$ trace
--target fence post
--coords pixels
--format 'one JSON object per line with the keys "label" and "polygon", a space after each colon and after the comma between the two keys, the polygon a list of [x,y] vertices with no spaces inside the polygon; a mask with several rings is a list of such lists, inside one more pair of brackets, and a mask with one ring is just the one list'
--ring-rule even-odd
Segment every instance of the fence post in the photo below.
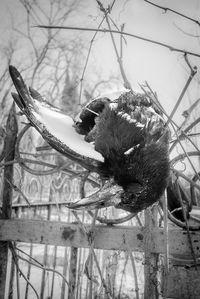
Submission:
{"label": "fence post", "polygon": [[68,299],[75,299],[75,289],[77,273],[76,268],[77,270],[77,264],[78,252],[78,248],[74,247],[72,247],[70,248],[71,254],[70,261],[69,278],[69,284]]}
{"label": "fence post", "polygon": [[[7,121],[6,126],[6,134],[5,141],[4,145],[5,153],[4,163],[6,163],[14,160],[15,154],[15,147],[18,129],[14,103],[10,110]],[[12,183],[13,179],[13,163],[4,166],[3,186],[2,199],[1,198],[2,204],[2,213],[0,217],[3,219],[7,219],[11,218],[12,206],[12,188],[10,182]],[[7,271],[8,253],[8,248],[9,242],[3,240],[0,244],[0,298],[5,298],[6,280]]]}
{"label": "fence post", "polygon": [[144,271],[144,299],[157,299],[158,297],[158,292],[157,287],[158,283],[157,279],[158,263],[158,259],[159,255],[151,252],[153,239],[152,241],[152,235],[153,225],[154,227],[157,220],[155,209],[153,206],[153,208],[149,208],[145,210],[145,241],[144,256],[145,260]]}

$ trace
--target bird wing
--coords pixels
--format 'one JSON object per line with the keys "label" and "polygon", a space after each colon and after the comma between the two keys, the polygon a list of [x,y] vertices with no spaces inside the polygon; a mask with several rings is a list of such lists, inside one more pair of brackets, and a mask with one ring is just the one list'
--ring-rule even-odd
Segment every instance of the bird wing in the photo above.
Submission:
{"label": "bird wing", "polygon": [[57,108],[46,102],[38,92],[31,88],[29,90],[25,84],[22,77],[18,71],[14,66],[10,66],[9,69],[12,80],[18,93],[11,93],[14,99],[20,109],[26,116],[30,122],[48,143],[55,149],[71,159],[79,163],[86,168],[90,170],[95,170],[98,166],[99,162],[104,162],[104,159],[102,155],[94,149],[94,144],[86,142],[83,135],[77,133],[73,119],[69,116],[65,114]]}

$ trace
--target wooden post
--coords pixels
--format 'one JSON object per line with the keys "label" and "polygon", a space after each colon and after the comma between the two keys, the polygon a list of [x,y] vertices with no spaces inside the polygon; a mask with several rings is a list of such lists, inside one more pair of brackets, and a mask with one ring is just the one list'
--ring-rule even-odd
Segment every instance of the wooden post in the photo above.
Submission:
{"label": "wooden post", "polygon": [[77,270],[76,272],[77,262],[78,252],[78,248],[74,247],[71,247],[70,251],[71,251],[70,263],[69,276],[69,284],[68,299],[75,299],[75,292],[76,278]]}
{"label": "wooden post", "polygon": [[13,299],[13,287],[15,272],[15,265],[14,260],[15,259],[11,258],[11,265],[10,269],[11,267],[10,273],[10,277],[9,284],[8,289],[9,287],[8,294],[8,299]]}
{"label": "wooden post", "polygon": [[[145,212],[145,243],[144,254],[145,259],[144,272],[144,280],[145,278],[144,285],[144,299],[157,299],[158,297],[157,284],[157,277],[158,265],[157,267],[158,259],[158,254],[150,252],[152,251],[152,230],[155,225],[153,222],[153,214],[150,208],[148,208]],[[156,218],[154,214],[154,219],[156,223]]]}
{"label": "wooden post", "polygon": [[[6,125],[5,149],[5,153],[6,153],[4,161],[6,163],[14,160],[15,154],[15,147],[18,129],[15,111],[14,103],[10,110]],[[13,179],[13,163],[4,166],[3,188],[2,199],[1,198],[2,204],[2,210],[1,219],[7,219],[11,218],[12,206],[12,188],[10,182],[12,183]],[[7,272],[8,252],[8,248],[9,242],[5,241],[1,241],[0,244],[0,298],[4,298],[5,296],[6,278]]]}

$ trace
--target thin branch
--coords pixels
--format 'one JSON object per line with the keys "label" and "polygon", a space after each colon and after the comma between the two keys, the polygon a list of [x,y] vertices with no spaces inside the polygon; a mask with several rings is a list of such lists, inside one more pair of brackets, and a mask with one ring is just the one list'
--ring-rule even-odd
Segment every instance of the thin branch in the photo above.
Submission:
{"label": "thin branch", "polygon": [[147,38],[137,35],[126,32],[114,30],[103,29],[99,29],[83,27],[65,26],[56,26],[40,25],[36,25],[38,26],[33,26],[38,28],[55,29],[56,29],[75,30],[96,32],[111,33],[111,32],[113,33],[127,36],[135,38],[141,40],[161,46],[166,48],[170,50],[171,51],[177,52],[185,54],[185,53],[192,56],[200,57],[200,54],[174,47],[165,43],[160,42]]}
{"label": "thin branch", "polygon": [[186,155],[185,153],[182,153],[177,156],[174,157],[170,162],[170,164],[174,166],[177,162],[182,161],[187,157],[188,156],[194,156],[198,157],[200,156],[200,152],[198,151],[189,151],[191,152],[187,152],[187,156]]}
{"label": "thin branch", "polygon": [[178,176],[182,177],[184,179],[189,182],[189,183],[200,191],[200,186],[192,181],[192,179],[191,179],[185,175],[181,172],[175,169],[171,168],[172,172],[176,175],[178,174]]}
{"label": "thin branch", "polygon": [[193,34],[189,32],[187,32],[181,28],[176,24],[174,22],[174,26],[180,31],[184,34],[193,38],[199,38],[200,36],[199,34]]}
{"label": "thin branch", "polygon": [[[200,177],[198,173],[195,168],[195,167],[192,162],[182,143],[178,135],[176,130],[175,129],[173,125],[172,126],[172,127],[177,138],[181,148],[182,148],[183,151],[186,157],[192,168],[194,172],[197,176],[199,179],[200,181]],[[199,152],[199,150],[196,151]]]}
{"label": "thin branch", "polygon": [[18,258],[16,253],[14,247],[10,241],[10,245],[9,247],[11,251],[13,258],[14,261],[17,269],[17,273],[18,271],[19,273],[25,280],[30,286],[33,290],[36,295],[37,298],[39,299],[39,296],[36,290],[29,280],[26,277],[20,268],[18,264]]}
{"label": "thin branch", "polygon": [[[107,13],[107,11],[103,6],[101,2],[97,0],[97,2],[99,5],[101,11],[103,11],[109,30],[112,42],[117,59],[117,63],[118,62],[121,74],[122,77],[124,82],[124,87],[128,89],[132,89],[130,84],[126,76],[123,65],[122,60],[117,48],[114,37],[112,31],[111,27]],[[121,37],[123,36],[122,34]]]}
{"label": "thin branch", "polygon": [[[98,216],[97,219],[97,221],[104,224],[111,225],[121,224],[130,220],[134,217],[137,216],[137,213],[129,213],[128,215],[121,218],[112,219],[108,219],[103,217]],[[90,216],[93,217],[94,217],[94,216],[93,212],[89,211],[87,211]]]}
{"label": "thin branch", "polygon": [[166,125],[167,126],[172,119],[180,104],[187,89],[191,82],[193,78],[196,74],[197,72],[197,68],[195,67],[191,67],[191,66],[188,59],[187,54],[186,52],[184,55],[184,57],[186,62],[190,69],[190,74],[188,79],[178,99],[168,119]]}
{"label": "thin branch", "polygon": [[200,98],[196,100],[188,109],[183,111],[182,116],[186,117],[185,118],[181,125],[180,126],[180,130],[183,130],[186,125],[188,122],[189,119],[190,121],[190,117],[195,108],[197,108],[197,107],[200,103]]}
{"label": "thin branch", "polygon": [[127,241],[126,239],[124,240],[126,244],[126,249],[131,261],[133,271],[135,286],[136,299],[139,299],[139,292],[138,279],[136,267],[135,262],[135,260],[131,250],[130,246]]}
{"label": "thin branch", "polygon": [[143,1],[147,3],[148,3],[154,6],[163,10],[164,10],[164,14],[165,13],[168,11],[169,11],[182,17],[193,22],[199,26],[200,26],[200,22],[197,20],[192,18],[177,11],[170,8],[161,6],[150,1],[146,0]]}
{"label": "thin branch", "polygon": [[163,299],[166,299],[167,297],[167,285],[169,270],[169,246],[168,229],[168,212],[167,201],[167,197],[166,190],[162,197],[163,206],[164,218],[164,240],[165,246],[164,263],[164,286],[163,295]]}
{"label": "thin branch", "polygon": [[28,205],[29,208],[31,205],[28,199],[22,191],[15,185],[11,182],[12,181],[7,180],[8,184],[12,187],[14,191],[18,192],[25,200]]}
{"label": "thin branch", "polygon": [[66,278],[58,271],[54,269],[46,267],[38,261],[31,256],[26,253],[22,250],[19,249],[19,248],[15,248],[20,251],[24,254],[28,256],[29,258],[33,260],[33,262],[30,261],[23,257],[19,255],[16,255],[18,258],[38,268],[42,269],[46,271],[55,273],[62,277],[62,278],[66,283],[68,286],[69,284]]}
{"label": "thin branch", "polygon": [[[97,35],[99,30],[103,23],[106,17],[106,16],[105,14],[101,21],[98,27],[95,31],[95,33],[90,42],[90,44],[87,55],[84,67],[83,66],[83,70],[80,81],[80,85],[79,100],[79,105],[81,105],[81,98],[82,94],[83,84],[84,77],[88,63],[90,55],[92,49],[93,43]],[[116,0],[113,0],[113,1],[110,7],[110,12],[113,7]]]}
{"label": "thin branch", "polygon": [[[172,152],[172,151],[176,145],[176,144],[180,142],[180,140],[186,138],[190,141],[191,139],[189,138],[189,134],[187,134],[190,130],[200,122],[200,118],[197,118],[196,120],[187,127],[185,127],[187,128],[183,130],[185,131],[181,131],[181,133],[178,137],[177,139],[176,137],[176,142],[175,140],[170,148],[170,152]],[[198,149],[197,151],[199,151]],[[176,135],[177,137],[177,134]]]}
{"label": "thin branch", "polygon": [[108,287],[102,274],[101,271],[98,260],[97,259],[93,246],[93,239],[92,235],[94,228],[95,223],[97,216],[98,210],[96,210],[94,214],[94,217],[92,222],[90,231],[88,231],[80,219],[76,211],[72,211],[72,212],[77,220],[80,227],[83,232],[88,238],[88,242],[90,245],[90,251],[92,254],[97,267],[102,284],[109,299],[113,297],[109,288]]}
{"label": "thin branch", "polygon": [[[174,217],[170,211],[168,209],[168,216],[169,220],[173,222],[176,225],[184,229],[186,229],[186,224]],[[198,225],[189,225],[189,230],[192,231],[198,231],[200,230],[200,226]]]}
{"label": "thin branch", "polygon": [[[124,38],[122,34],[120,37],[120,58],[122,61],[123,57],[123,38]],[[126,24],[122,24],[121,26],[121,30],[123,33],[125,25]],[[126,40],[125,41],[126,43]]]}
{"label": "thin branch", "polygon": [[188,66],[190,70],[190,73],[192,77],[196,74],[197,70],[197,67],[196,66],[192,67],[191,63],[190,63],[188,58],[187,53],[184,54],[184,58],[186,62],[186,63]]}
{"label": "thin branch", "polygon": [[189,229],[189,227],[186,214],[184,207],[182,198],[179,185],[178,186],[177,179],[175,182],[177,191],[178,193],[178,197],[182,208],[182,212],[184,217],[184,219],[186,226],[188,238],[189,244],[191,251],[192,256],[194,261],[195,268],[197,271],[197,262],[193,246],[191,236]]}

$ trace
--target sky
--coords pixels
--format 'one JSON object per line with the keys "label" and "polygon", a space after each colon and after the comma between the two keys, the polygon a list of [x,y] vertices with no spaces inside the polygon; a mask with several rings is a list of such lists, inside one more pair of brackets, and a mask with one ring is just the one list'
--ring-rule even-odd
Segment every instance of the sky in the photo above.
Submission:
{"label": "sky", "polygon": [[[138,89],[138,83],[142,84],[145,80],[149,83],[153,90],[157,92],[162,103],[169,113],[172,109],[189,75],[189,70],[183,58],[183,54],[172,52],[167,49],[131,38],[126,38],[128,44],[124,48],[124,68],[133,88]],[[128,1],[124,8],[124,12],[120,15],[120,23],[125,23],[125,31],[155,40],[160,41],[181,49],[200,53],[199,48],[199,39],[187,35],[180,31],[177,27],[189,33],[198,34],[199,29],[197,25],[190,22],[171,13],[164,14],[161,10],[149,5],[143,1]],[[162,5],[175,9],[198,20],[199,12],[199,1],[176,1],[162,1]],[[199,95],[199,85],[195,80],[189,88],[185,98],[180,108],[182,112],[191,100],[192,103]],[[109,36],[107,36],[107,43],[100,48],[102,54],[98,53],[98,57],[101,57],[103,65],[109,65],[109,61],[113,61],[113,49],[109,40]],[[189,57],[192,65],[200,66],[200,59]],[[117,63],[112,62],[111,69],[114,64],[116,69],[118,68]],[[115,8],[112,13],[115,15]]]}
{"label": "sky", "polygon": [[[123,59],[124,69],[128,79],[133,89],[138,90],[140,85],[147,81],[155,92],[157,92],[159,99],[169,114],[171,112],[188,78],[190,72],[183,58],[182,54],[171,51],[165,48],[132,38],[126,37],[126,44],[123,42]],[[200,46],[198,38],[188,35],[187,33],[194,35],[200,34],[199,26],[190,21],[170,12],[165,13],[161,10],[149,4],[142,0],[132,0],[126,1],[116,0],[111,15],[112,20],[119,26],[125,24],[124,31],[130,33],[165,43],[184,50],[199,53]],[[99,33],[96,40],[93,44],[91,55],[89,61],[88,71],[97,70],[106,78],[111,74],[120,76],[119,68],[111,39],[109,34]],[[22,6],[18,1],[6,0],[0,0],[0,18],[1,46],[11,36],[10,29],[11,20],[13,19],[19,23],[24,17],[24,10]],[[96,28],[102,19],[102,15],[95,0],[91,0],[81,2],[81,8],[77,15],[66,24],[81,27],[89,27]],[[198,20],[200,13],[200,0],[171,0],[155,1],[151,1],[170,8]],[[189,87],[177,113],[174,118],[178,123],[182,120],[180,116],[183,111],[188,108],[190,104],[197,100],[200,92],[198,78],[200,78],[199,71]],[[94,33],[89,32],[79,32],[80,36],[88,41],[88,45]],[[192,66],[200,67],[200,58],[189,57]],[[118,47],[119,45],[119,36],[114,35]],[[104,6],[111,2],[106,0]],[[102,27],[107,28],[105,22]],[[119,85],[123,86],[123,79]],[[40,3],[46,3],[42,0],[39,0]],[[26,48],[22,50],[26,53]]]}

